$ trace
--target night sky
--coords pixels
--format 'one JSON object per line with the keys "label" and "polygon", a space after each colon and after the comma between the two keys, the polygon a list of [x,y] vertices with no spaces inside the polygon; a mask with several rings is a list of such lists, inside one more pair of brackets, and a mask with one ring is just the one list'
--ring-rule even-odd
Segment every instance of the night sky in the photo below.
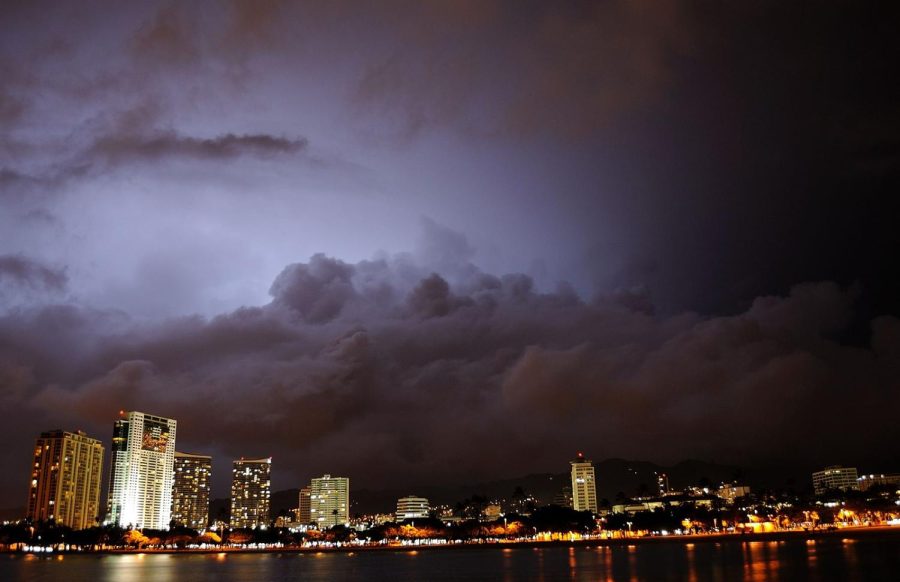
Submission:
{"label": "night sky", "polygon": [[0,508],[25,504],[32,441],[42,430],[81,428],[107,443],[120,408],[177,418],[179,450],[214,455],[215,495],[226,495],[231,458],[273,455],[273,488],[285,490],[323,473],[349,476],[355,489],[469,482],[565,469],[573,452],[667,463],[694,457],[748,467],[854,465],[865,471],[900,471],[900,239],[895,201],[900,190],[900,17],[863,2],[526,1],[366,2],[3,2],[0,14],[0,441]]}

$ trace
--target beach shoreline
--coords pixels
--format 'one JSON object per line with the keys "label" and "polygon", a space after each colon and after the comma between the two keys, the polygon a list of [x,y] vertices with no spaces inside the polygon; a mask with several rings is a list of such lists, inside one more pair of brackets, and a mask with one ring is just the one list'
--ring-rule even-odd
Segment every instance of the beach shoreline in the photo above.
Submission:
{"label": "beach shoreline", "polygon": [[316,553],[350,553],[367,551],[396,552],[412,552],[437,550],[494,549],[533,549],[567,547],[580,548],[605,547],[626,547],[647,544],[707,544],[741,542],[782,542],[803,540],[814,543],[820,540],[841,539],[850,542],[863,539],[886,536],[900,536],[900,526],[861,526],[827,530],[795,530],[761,533],[728,533],[583,539],[567,540],[524,540],[433,544],[406,544],[319,546],[296,546],[268,548],[222,547],[209,548],[159,549],[115,548],[91,550],[57,550],[42,552],[19,550],[4,550],[9,555],[55,556],[60,555],[190,555]]}

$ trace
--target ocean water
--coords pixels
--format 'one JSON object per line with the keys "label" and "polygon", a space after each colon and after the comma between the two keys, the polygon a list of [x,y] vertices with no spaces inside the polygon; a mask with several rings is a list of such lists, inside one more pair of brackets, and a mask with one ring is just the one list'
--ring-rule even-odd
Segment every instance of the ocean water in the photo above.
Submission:
{"label": "ocean water", "polygon": [[727,581],[736,580],[769,581],[852,581],[875,580],[900,581],[900,535],[853,540],[836,538],[812,541],[797,540],[785,541],[659,543],[609,547],[487,547],[426,550],[359,551],[347,553],[181,554],[33,556],[25,555],[0,555],[0,582],[14,582],[63,580],[67,582],[214,582],[388,580],[392,582],[456,580],[529,580],[546,581],[567,580],[614,581]]}

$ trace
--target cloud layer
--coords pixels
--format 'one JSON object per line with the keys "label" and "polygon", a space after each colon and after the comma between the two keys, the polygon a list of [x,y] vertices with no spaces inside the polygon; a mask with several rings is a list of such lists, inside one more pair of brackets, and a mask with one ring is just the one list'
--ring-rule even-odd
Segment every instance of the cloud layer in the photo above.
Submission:
{"label": "cloud layer", "polygon": [[[95,311],[78,305],[51,305],[8,311],[0,320],[0,376],[3,384],[5,464],[22,458],[35,431],[53,426],[86,427],[104,439],[118,409],[137,409],[178,418],[180,447],[215,454],[221,463],[236,456],[275,455],[277,488],[296,486],[315,473],[350,474],[358,485],[372,487],[489,478],[557,468],[577,448],[599,458],[621,456],[667,462],[695,456],[744,465],[778,461],[876,463],[897,462],[891,419],[871,413],[899,408],[900,319],[885,316],[874,321],[870,347],[844,347],[831,338],[849,321],[856,292],[827,282],[797,285],[787,297],[759,297],[746,312],[726,317],[703,317],[690,313],[658,318],[619,296],[600,296],[585,302],[565,286],[552,293],[538,293],[525,274],[486,274],[464,259],[466,245],[446,245],[446,233],[433,231],[429,249],[443,248],[455,274],[433,272],[409,253],[350,264],[321,254],[286,267],[271,286],[272,302],[207,318],[193,317],[144,324],[120,313]],[[853,434],[832,427],[860,417],[866,419]],[[4,484],[14,492],[15,478]]]}

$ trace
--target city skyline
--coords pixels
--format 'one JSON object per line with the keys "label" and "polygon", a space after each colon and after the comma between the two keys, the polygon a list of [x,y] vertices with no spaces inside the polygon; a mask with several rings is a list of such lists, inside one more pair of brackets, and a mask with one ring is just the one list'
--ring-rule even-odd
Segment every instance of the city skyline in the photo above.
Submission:
{"label": "city skyline", "polygon": [[[174,451],[176,420],[136,411],[121,411],[114,425],[110,456],[106,513],[99,512],[103,474],[103,444],[80,431],[70,432],[59,430],[41,432],[35,444],[28,500],[23,517],[34,522],[55,522],[73,529],[83,529],[101,524],[168,529],[170,524],[204,531],[209,523],[215,529],[219,516],[210,515],[210,479],[212,460],[210,456]],[[647,496],[651,490],[645,482],[635,501],[611,505],[608,498],[599,503],[594,462],[579,451],[570,464],[570,485],[561,485],[551,503],[599,516],[604,511],[651,511],[684,495],[712,494],[730,503],[752,491],[738,476],[710,491],[711,483],[670,492],[668,473],[656,471],[647,474],[656,484],[656,496]],[[252,459],[243,457],[232,462],[229,528],[263,528],[276,522],[272,506],[271,457]],[[349,478],[326,474],[296,488],[300,496],[286,523],[325,528],[350,524],[351,512]],[[900,486],[900,473],[859,474],[856,467],[831,465],[810,474],[810,485],[817,497],[840,491],[867,491],[873,487]],[[409,495],[397,499],[394,516],[398,521],[428,518],[434,515],[428,498]],[[503,515],[503,505],[488,505],[494,520]],[[170,501],[170,521],[165,521],[162,503]],[[169,482],[168,495],[158,486]],[[507,510],[517,506],[515,495]]]}
{"label": "city skyline", "polygon": [[900,3],[656,0],[189,0],[4,0],[0,18],[0,555],[0,581],[57,580],[431,580],[890,580],[900,572],[900,297],[900,229],[893,205],[900,188]]}
{"label": "city skyline", "polygon": [[[7,3],[0,24],[0,394],[0,512],[22,504],[21,471],[32,467],[34,438],[44,429],[82,430],[125,457],[109,439],[109,423],[119,410],[144,410],[178,420],[178,449],[211,456],[211,496],[228,496],[234,458],[272,455],[272,482],[301,484],[324,473],[351,476],[355,491],[386,487],[402,495],[433,483],[470,484],[559,469],[559,461],[582,449],[594,459],[645,460],[665,469],[692,458],[745,469],[777,488],[831,465],[854,466],[868,475],[900,469],[893,411],[900,409],[900,276],[892,251],[900,240],[889,205],[900,185],[896,19],[864,4],[702,3],[691,0],[524,3],[505,0],[418,3],[171,1],[124,3],[37,1]],[[852,430],[826,428],[840,414]]]}

